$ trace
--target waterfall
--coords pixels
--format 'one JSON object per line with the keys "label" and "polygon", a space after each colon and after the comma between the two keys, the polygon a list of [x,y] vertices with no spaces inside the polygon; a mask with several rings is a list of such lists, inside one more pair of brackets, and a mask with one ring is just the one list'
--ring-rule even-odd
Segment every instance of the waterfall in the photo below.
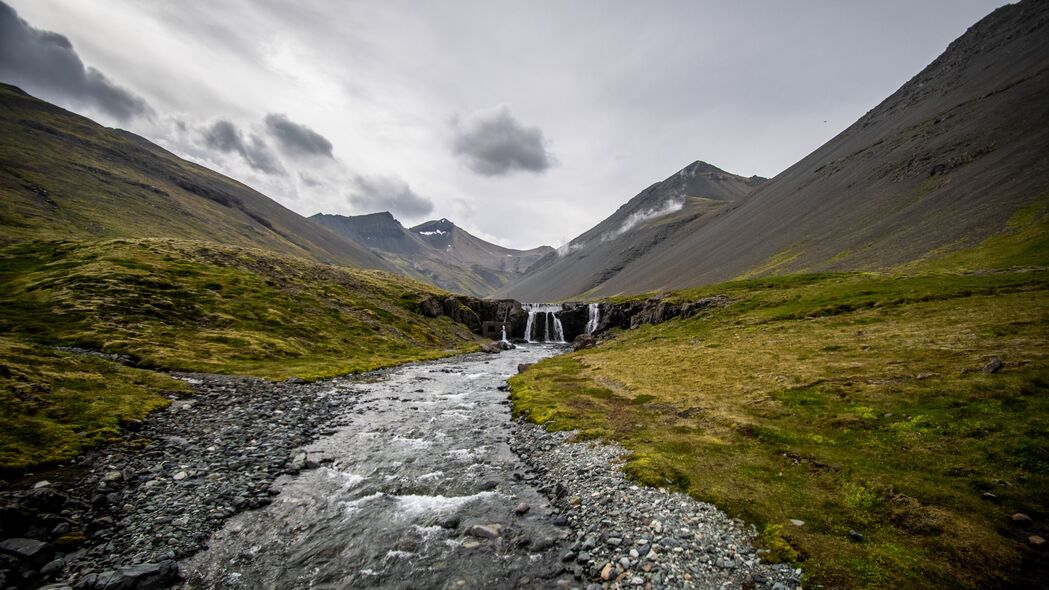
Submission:
{"label": "waterfall", "polygon": [[501,329],[501,336],[500,341],[503,342],[507,342],[505,324]]}
{"label": "waterfall", "polygon": [[[545,304],[523,303],[522,307],[528,312],[524,336],[527,343],[544,342],[565,343],[562,323],[557,314],[561,312],[563,306],[555,304]],[[542,338],[539,339],[540,328],[535,324],[536,314],[545,314],[539,319],[542,324]]]}
{"label": "waterfall", "polygon": [[597,329],[599,324],[600,316],[599,303],[590,303],[588,306],[588,320],[585,331],[587,335],[592,335]]}

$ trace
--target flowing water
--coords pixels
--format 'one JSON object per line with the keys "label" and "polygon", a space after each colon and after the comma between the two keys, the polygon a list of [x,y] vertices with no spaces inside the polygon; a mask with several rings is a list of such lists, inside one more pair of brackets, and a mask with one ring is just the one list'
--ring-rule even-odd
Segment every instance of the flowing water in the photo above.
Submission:
{"label": "flowing water", "polygon": [[[527,343],[565,343],[562,324],[557,314],[562,311],[562,306],[557,304],[522,303],[522,308],[528,313],[524,337]],[[535,322],[538,316],[541,322]]]}
{"label": "flowing water", "polygon": [[598,303],[590,303],[588,306],[588,321],[585,330],[587,335],[591,335],[598,329],[600,322],[600,309]]}
{"label": "flowing water", "polygon": [[[359,392],[349,425],[308,447],[309,456],[323,463],[319,468],[284,478],[280,493],[267,508],[238,514],[211,540],[209,548],[185,564],[190,588],[476,588],[555,587],[561,567],[557,552],[563,528],[553,525],[545,499],[530,482],[533,478],[507,444],[512,428],[506,394],[496,389],[522,364],[556,353],[554,347],[528,346],[495,355],[473,355],[392,369],[370,384],[350,379],[331,381],[332,388],[348,388]],[[468,533],[472,525],[501,525],[500,537],[492,540]],[[514,509],[523,502],[531,509],[519,516]]]}

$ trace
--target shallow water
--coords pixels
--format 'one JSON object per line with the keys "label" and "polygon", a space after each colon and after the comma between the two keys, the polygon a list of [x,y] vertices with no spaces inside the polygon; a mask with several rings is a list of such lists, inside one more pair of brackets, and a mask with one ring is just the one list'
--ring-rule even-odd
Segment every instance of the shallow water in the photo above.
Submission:
{"label": "shallow water", "polygon": [[[267,508],[237,515],[211,540],[209,548],[184,564],[190,588],[495,588],[555,586],[561,567],[558,550],[563,528],[551,524],[546,500],[531,483],[525,467],[508,446],[511,424],[506,394],[496,389],[523,364],[558,352],[552,347],[529,346],[495,355],[473,355],[394,369],[375,382],[332,380],[331,388],[348,388],[358,392],[349,425],[307,448],[311,459],[324,459],[320,468],[280,480],[281,492]],[[467,531],[474,524],[503,526],[498,539],[472,537]],[[531,507],[524,516],[513,511],[522,501]]]}

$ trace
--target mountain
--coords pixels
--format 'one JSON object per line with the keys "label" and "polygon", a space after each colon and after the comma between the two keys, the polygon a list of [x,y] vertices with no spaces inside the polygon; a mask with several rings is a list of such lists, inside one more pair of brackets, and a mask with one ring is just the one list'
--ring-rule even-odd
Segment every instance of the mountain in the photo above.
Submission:
{"label": "mountain", "polygon": [[426,281],[450,291],[485,297],[515,279],[545,256],[553,252],[552,248],[543,246],[529,250],[515,250],[496,245],[476,237],[446,219],[429,221],[411,228],[406,228],[388,212],[356,216],[321,214],[314,215],[310,219],[369,248],[393,267],[408,276]]}
{"label": "mountain", "polygon": [[[528,300],[559,300],[578,296],[597,297],[708,284],[738,277],[805,271],[884,270],[913,261],[945,255],[1007,231],[1016,212],[1049,195],[1049,63],[1049,2],[1027,1],[997,9],[953,42],[940,57],[839,135],[741,200],[673,227],[656,243],[638,250],[625,265],[609,267],[594,286],[578,280],[555,281],[546,263],[501,293]],[[577,256],[572,264],[560,264],[558,278],[583,276],[604,262],[602,258]],[[591,246],[597,227],[569,244],[580,244],[578,255]]]}
{"label": "mountain", "polygon": [[764,184],[768,180],[757,176],[745,177],[730,173],[703,161],[696,161],[664,180],[648,187],[599,224],[573,240],[537,264],[523,277],[500,292],[528,301],[551,301],[587,294],[614,277],[635,261],[658,249],[669,239],[674,239],[683,228],[693,223],[704,224],[732,203],[742,199]]}
{"label": "mountain", "polygon": [[443,218],[426,222],[411,228],[412,232],[420,237],[433,248],[462,263],[477,267],[488,269],[494,272],[515,275],[525,272],[536,262],[554,250],[548,246],[541,246],[528,250],[521,250],[506,248],[486,241],[476,237]]}
{"label": "mountain", "polygon": [[36,239],[84,239],[162,237],[208,241],[228,245],[257,248],[345,266],[387,269],[386,263],[355,242],[319,226],[239,182],[181,158],[130,132],[106,127],[31,96],[11,85],[0,85],[0,243]]}

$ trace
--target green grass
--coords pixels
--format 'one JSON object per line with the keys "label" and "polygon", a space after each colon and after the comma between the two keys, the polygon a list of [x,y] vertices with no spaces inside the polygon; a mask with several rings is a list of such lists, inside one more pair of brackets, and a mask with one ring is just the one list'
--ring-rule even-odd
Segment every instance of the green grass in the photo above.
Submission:
{"label": "green grass", "polygon": [[[0,392],[4,414],[0,469],[25,468],[69,458],[86,446],[116,436],[122,421],[137,419],[168,402],[158,391],[180,387],[174,380],[141,368],[253,375],[276,380],[293,376],[315,379],[478,350],[476,339],[466,327],[443,318],[427,318],[415,312],[420,299],[441,292],[432,287],[387,273],[330,266],[261,251],[182,241],[137,239],[94,242],[31,242],[0,248],[0,330],[4,352],[0,373]],[[54,346],[76,346],[130,356],[138,370],[103,360],[56,352]]]}
{"label": "green grass", "polygon": [[0,469],[24,469],[73,458],[87,447],[119,437],[123,426],[169,404],[164,392],[188,390],[184,383],[152,371],[130,368],[98,358],[55,351],[51,348],[19,343],[8,337],[0,337]]}
{"label": "green grass", "polygon": [[[639,482],[679,489],[757,524],[770,557],[801,562],[811,584],[834,588],[1023,587],[1043,582],[1039,558],[1008,523],[1010,514],[1022,511],[1042,523],[1049,515],[1049,286],[1043,209],[978,248],[910,267],[907,275],[852,273],[786,276],[744,280],[671,294],[670,299],[688,300],[715,294],[727,295],[733,303],[692,318],[623,332],[599,347],[545,360],[511,380],[514,412],[555,429],[579,429],[585,436],[615,439],[633,452],[625,471]],[[980,369],[995,356],[1007,363],[996,375]],[[849,530],[862,532],[865,543],[849,541]],[[993,492],[999,502],[981,499],[983,492]],[[991,266],[993,272],[971,272],[980,266]]]}
{"label": "green grass", "polygon": [[138,239],[95,242],[34,242],[0,249],[0,329],[19,338],[43,344],[80,346],[132,356],[140,367],[242,374],[277,379],[293,376],[314,379],[476,349],[474,338],[467,328],[443,318],[425,318],[414,311],[418,300],[439,291],[421,283],[381,272],[329,266],[261,251],[189,242]]}

